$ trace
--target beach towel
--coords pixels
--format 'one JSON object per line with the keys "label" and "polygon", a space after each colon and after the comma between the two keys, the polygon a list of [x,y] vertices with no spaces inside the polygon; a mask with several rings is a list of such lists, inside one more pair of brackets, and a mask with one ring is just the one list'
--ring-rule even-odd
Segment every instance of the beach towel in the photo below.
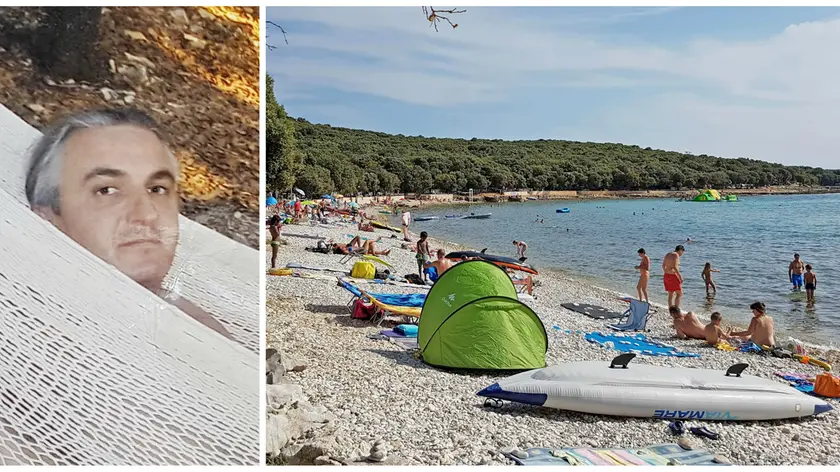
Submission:
{"label": "beach towel", "polygon": [[[422,308],[427,294],[425,293],[399,294],[375,293],[368,293],[371,297],[375,298],[380,302],[384,304],[402,307]],[[343,279],[338,279],[341,286],[357,297],[362,297],[362,291],[354,285]]]}
{"label": "beach towel", "polygon": [[611,348],[621,352],[630,352],[647,355],[654,356],[687,357],[700,357],[700,354],[693,353],[689,353],[678,351],[675,347],[652,341],[647,340],[645,334],[626,335],[604,334],[599,332],[585,333],[585,339],[590,342],[599,344],[603,347]]}
{"label": "beach towel", "polygon": [[603,466],[644,466],[676,464],[701,466],[715,466],[730,465],[713,462],[715,455],[710,451],[703,449],[686,450],[676,444],[660,444],[638,449],[565,448],[561,449],[541,448],[531,448],[526,450],[528,457],[524,459],[506,453],[505,455],[519,465],[538,466],[598,465]]}
{"label": "beach towel", "polygon": [[814,376],[808,376],[808,374],[780,372],[776,372],[773,374],[789,382],[792,387],[801,392],[817,396],[814,391]]}
{"label": "beach towel", "polygon": [[594,319],[616,319],[622,317],[622,313],[611,311],[603,307],[582,303],[565,303],[560,305],[569,310],[586,315],[587,316]]}

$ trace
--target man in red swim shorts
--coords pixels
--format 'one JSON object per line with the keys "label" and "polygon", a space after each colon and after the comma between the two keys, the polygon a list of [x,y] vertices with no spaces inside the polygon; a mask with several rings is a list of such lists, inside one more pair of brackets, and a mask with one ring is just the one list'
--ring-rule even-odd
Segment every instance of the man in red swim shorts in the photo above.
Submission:
{"label": "man in red swim shorts", "polygon": [[682,245],[678,245],[673,252],[668,253],[663,260],[662,267],[664,275],[664,283],[665,289],[668,293],[668,306],[679,306],[683,292],[682,289],[683,278],[679,272],[680,257],[684,254],[685,250]]}

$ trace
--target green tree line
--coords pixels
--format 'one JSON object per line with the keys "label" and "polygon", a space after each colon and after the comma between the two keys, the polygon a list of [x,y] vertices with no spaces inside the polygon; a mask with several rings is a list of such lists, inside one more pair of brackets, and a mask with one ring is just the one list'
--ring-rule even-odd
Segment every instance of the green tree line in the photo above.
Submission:
{"label": "green tree line", "polygon": [[744,186],[792,185],[825,186],[840,185],[840,171],[769,163],[747,158],[727,159],[704,155],[695,155],[613,143],[590,143],[556,140],[510,141],[501,140],[433,138],[398,135],[313,124],[301,118],[293,119],[275,102],[269,77],[267,112],[267,183],[269,191],[288,192],[294,185],[311,195],[329,193],[396,193],[465,192],[471,188],[476,192],[521,189],[544,190],[628,190],[714,187],[720,189]]}

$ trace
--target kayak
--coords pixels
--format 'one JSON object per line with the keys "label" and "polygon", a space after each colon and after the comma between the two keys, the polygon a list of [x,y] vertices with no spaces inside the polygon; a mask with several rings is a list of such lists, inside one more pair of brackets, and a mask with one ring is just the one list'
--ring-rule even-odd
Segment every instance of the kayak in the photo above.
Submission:
{"label": "kayak", "polygon": [[428,221],[440,219],[436,216],[419,216],[412,219],[417,222]]}
{"label": "kayak", "polygon": [[458,251],[449,253],[445,257],[448,259],[456,259],[475,258],[487,261],[502,267],[513,269],[536,275],[538,275],[538,271],[533,267],[529,265],[512,258],[487,254],[473,251]]}
{"label": "kayak", "polygon": [[492,213],[489,213],[485,214],[475,214],[467,215],[460,217],[463,219],[486,219],[491,217]]}

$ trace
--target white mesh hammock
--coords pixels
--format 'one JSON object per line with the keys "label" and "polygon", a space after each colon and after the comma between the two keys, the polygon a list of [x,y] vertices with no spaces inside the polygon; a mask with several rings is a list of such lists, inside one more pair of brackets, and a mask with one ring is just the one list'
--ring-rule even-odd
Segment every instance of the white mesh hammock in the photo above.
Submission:
{"label": "white mesh hammock", "polygon": [[156,465],[227,464],[259,464],[259,253],[182,217],[178,253],[166,286],[215,316],[239,342],[229,341],[149,292],[85,250],[28,209],[23,188],[26,152],[40,133],[0,105],[0,464]]}

